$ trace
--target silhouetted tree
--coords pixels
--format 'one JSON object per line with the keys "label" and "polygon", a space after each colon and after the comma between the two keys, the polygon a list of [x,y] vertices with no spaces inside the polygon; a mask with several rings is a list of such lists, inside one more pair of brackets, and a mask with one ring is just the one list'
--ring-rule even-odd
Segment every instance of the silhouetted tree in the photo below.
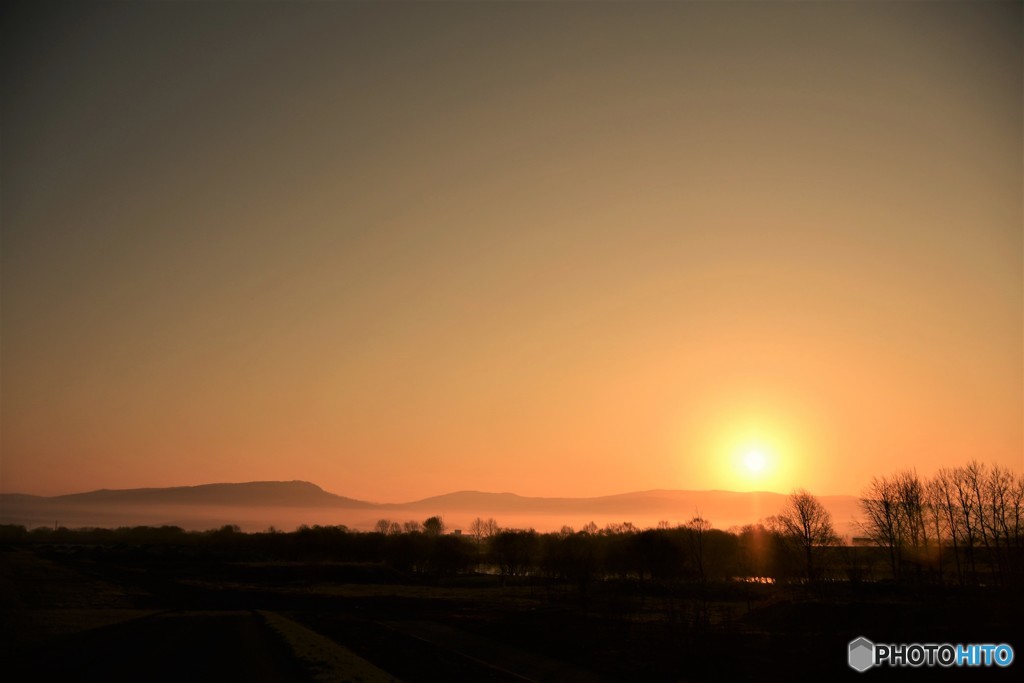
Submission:
{"label": "silhouetted tree", "polygon": [[539,540],[536,531],[506,530],[499,533],[491,539],[490,548],[492,561],[498,566],[502,575],[523,575],[531,568],[536,565],[536,557]]}
{"label": "silhouetted tree", "polygon": [[386,519],[380,519],[375,526],[375,531],[385,535],[394,535],[402,533],[402,526],[397,522]]}
{"label": "silhouetted tree", "polygon": [[475,550],[468,539],[453,535],[436,535],[432,536],[428,533],[424,540],[429,542],[429,554],[427,570],[434,574],[445,575],[450,575],[466,571],[475,563]]}
{"label": "silhouetted tree", "polygon": [[697,571],[701,583],[706,583],[705,560],[705,535],[711,529],[711,525],[709,521],[701,517],[699,513],[687,523],[686,528],[688,532],[691,559]]}
{"label": "silhouetted tree", "polygon": [[865,515],[865,520],[861,525],[864,532],[879,546],[887,550],[893,578],[898,579],[902,562],[904,535],[904,515],[900,508],[898,484],[895,478],[883,477],[874,477],[860,499],[861,508]]}
{"label": "silhouetted tree", "polygon": [[1023,569],[1020,549],[1024,544],[1024,478],[998,465],[989,466],[973,461],[965,466],[940,469],[932,479],[922,482],[912,469],[887,477],[875,477],[862,495],[861,506],[866,518],[862,525],[867,534],[881,547],[887,549],[893,578],[906,578],[908,567],[914,567],[917,580],[924,578],[921,570],[925,565],[934,568],[934,574],[941,582],[943,575],[943,562],[951,553],[957,578],[961,584],[980,581],[979,572],[988,571],[987,580],[1005,582]]}
{"label": "silhouetted tree", "polygon": [[580,533],[560,533],[545,535],[542,539],[542,561],[545,571],[551,576],[563,579],[578,586],[581,598],[586,598],[589,585],[599,570],[599,560],[597,554],[596,541],[593,537]]}
{"label": "silhouetted tree", "polygon": [[931,499],[936,507],[941,521],[939,536],[939,545],[948,539],[953,553],[957,579],[962,584],[967,581],[967,567],[961,560],[962,551],[967,542],[965,535],[964,513],[958,501],[957,484],[958,474],[957,469],[941,468],[928,485]]}
{"label": "silhouetted tree", "polygon": [[476,539],[478,543],[483,540],[491,538],[501,530],[496,522],[492,517],[485,520],[478,517],[470,524],[470,532]]}
{"label": "silhouetted tree", "polygon": [[781,531],[787,539],[802,550],[806,567],[806,574],[808,581],[813,581],[816,577],[815,557],[821,548],[834,545],[839,541],[833,526],[830,514],[817,498],[804,489],[797,489],[791,493],[785,506],[776,518]]}
{"label": "silhouetted tree", "polygon": [[429,536],[439,536],[444,532],[446,528],[442,519],[440,516],[433,516],[426,519],[423,523],[423,532]]}

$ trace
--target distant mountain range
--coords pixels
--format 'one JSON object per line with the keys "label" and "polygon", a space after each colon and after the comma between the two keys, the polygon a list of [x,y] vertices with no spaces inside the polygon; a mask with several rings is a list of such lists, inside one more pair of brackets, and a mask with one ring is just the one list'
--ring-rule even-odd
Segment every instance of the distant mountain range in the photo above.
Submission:
{"label": "distant mountain range", "polygon": [[[50,497],[0,493],[0,522],[35,526],[63,521],[65,526],[102,526],[169,523],[191,528],[211,528],[203,524],[236,523],[255,529],[285,522],[346,524],[355,528],[369,528],[377,518],[419,519],[436,513],[465,526],[475,517],[497,517],[499,522],[510,519],[517,525],[560,528],[561,524],[582,524],[592,519],[598,521],[631,521],[640,526],[655,525],[658,521],[685,522],[699,514],[720,529],[750,523],[778,513],[785,505],[786,495],[769,492],[655,490],[589,498],[529,497],[508,493],[461,491],[405,503],[372,503],[334,494],[306,481],[221,483],[184,487],[102,490]],[[853,496],[820,496],[820,500],[830,510],[840,533],[854,533],[853,523],[858,514],[858,499]]]}

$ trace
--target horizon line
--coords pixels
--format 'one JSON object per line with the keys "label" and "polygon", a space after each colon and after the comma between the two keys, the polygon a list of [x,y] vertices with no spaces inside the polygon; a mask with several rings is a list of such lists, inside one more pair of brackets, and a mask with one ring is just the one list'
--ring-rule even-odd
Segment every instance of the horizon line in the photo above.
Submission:
{"label": "horizon line", "polygon": [[[613,493],[593,495],[534,495],[519,493],[512,491],[491,491],[476,489],[459,489],[415,498],[399,502],[378,501],[356,497],[350,494],[335,493],[312,481],[304,479],[282,479],[278,480],[261,479],[241,481],[220,481],[164,486],[143,486],[119,488],[111,488],[105,487],[51,494],[28,493],[23,491],[8,491],[0,490],[0,495],[20,495],[44,498],[57,498],[66,496],[105,492],[152,491],[179,489],[192,489],[211,486],[232,486],[256,484],[308,484],[327,494],[360,502],[381,505],[397,505],[423,502],[435,498],[464,494],[501,495],[532,499],[565,499],[580,500],[606,498],[638,494],[650,494],[664,492],[718,493],[741,494],[766,494],[786,496],[792,493],[762,489],[752,490],[681,488],[656,488],[620,491]],[[818,493],[811,491],[816,497],[830,497],[841,496],[860,497],[855,493]]]}

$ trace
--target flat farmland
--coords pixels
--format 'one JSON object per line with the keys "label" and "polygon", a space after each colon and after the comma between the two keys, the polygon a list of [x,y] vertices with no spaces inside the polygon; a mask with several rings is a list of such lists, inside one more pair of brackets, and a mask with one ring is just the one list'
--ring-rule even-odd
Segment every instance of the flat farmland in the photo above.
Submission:
{"label": "flat farmland", "polygon": [[[725,582],[703,585],[635,579],[601,580],[582,585],[540,577],[467,573],[441,577],[399,572],[384,565],[323,561],[241,561],[223,553],[153,546],[113,548],[84,545],[9,544],[0,551],[0,596],[3,600],[3,658],[12,680],[287,681],[575,681],[834,680],[856,675],[846,666],[845,644],[862,633],[893,642],[1020,642],[1019,594],[986,591],[926,593],[890,585],[783,586]],[[872,671],[883,677],[985,676],[1009,680],[1013,671],[909,670]]]}

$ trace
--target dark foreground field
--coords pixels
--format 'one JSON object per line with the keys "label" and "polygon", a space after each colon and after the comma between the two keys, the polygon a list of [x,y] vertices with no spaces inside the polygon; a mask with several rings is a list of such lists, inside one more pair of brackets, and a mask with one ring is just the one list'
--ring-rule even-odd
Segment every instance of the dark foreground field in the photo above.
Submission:
{"label": "dark foreground field", "polygon": [[846,643],[861,634],[877,642],[1007,642],[1024,657],[1020,594],[1006,589],[909,587],[872,583],[789,587],[722,582],[702,586],[631,579],[596,581],[584,587],[538,578],[470,574],[439,578],[400,573],[385,566],[324,561],[254,561],[159,546],[118,547],[11,543],[0,548],[0,592],[3,680],[260,681],[523,681],[729,681],[944,678],[1019,680],[1021,661],[1005,669],[873,669],[860,675],[846,666]]}

